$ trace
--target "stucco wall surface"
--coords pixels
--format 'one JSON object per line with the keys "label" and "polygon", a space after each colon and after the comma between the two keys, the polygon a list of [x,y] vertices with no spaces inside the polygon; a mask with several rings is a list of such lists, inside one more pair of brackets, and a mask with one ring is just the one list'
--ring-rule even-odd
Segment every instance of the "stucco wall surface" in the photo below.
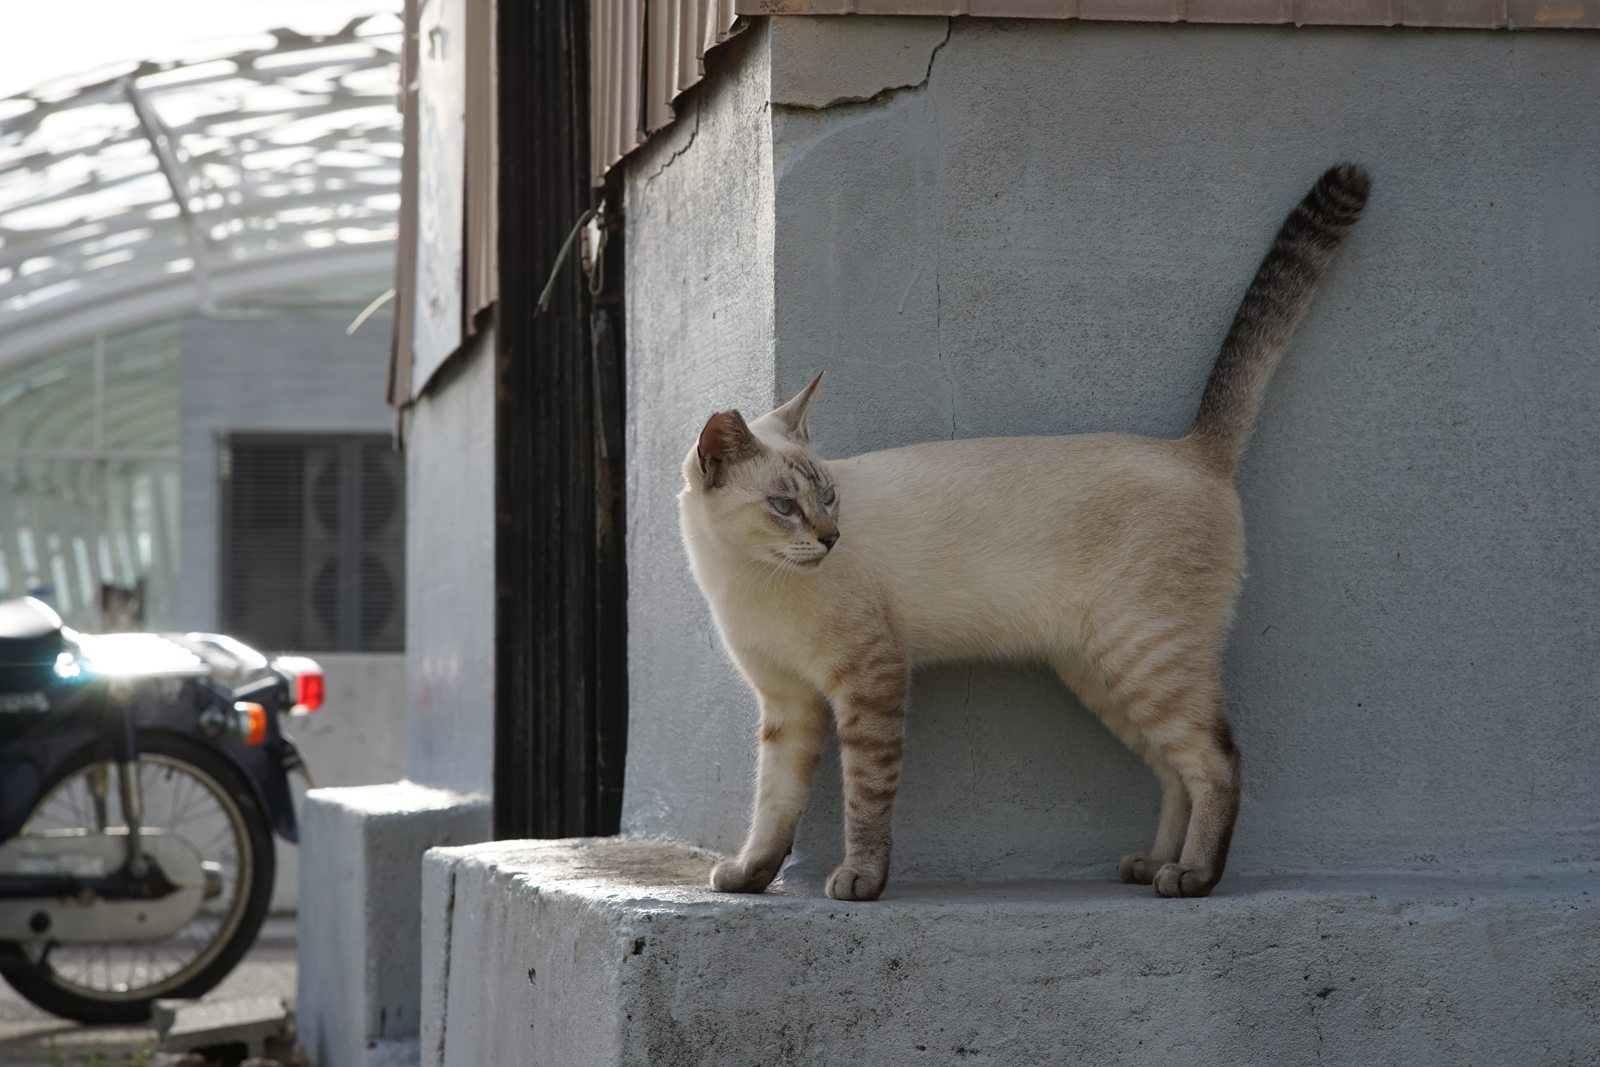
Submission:
{"label": "stucco wall surface", "polygon": [[492,330],[474,339],[470,349],[445,366],[410,412],[407,436],[407,707],[406,774],[414,781],[465,792],[491,792],[493,775],[495,438],[494,347]]}
{"label": "stucco wall surface", "polygon": [[1235,878],[1207,900],[1159,901],[1143,887],[1087,882],[894,887],[876,904],[843,904],[813,895],[727,896],[703,889],[709,859],[685,850],[635,841],[507,843],[430,851],[424,859],[424,1067],[684,1065],[1149,1064],[1471,1063],[1483,1066],[1591,1062],[1600,1038],[1592,997],[1600,971],[1588,948],[1600,931],[1592,874],[1464,881],[1436,875]]}
{"label": "stucco wall surface", "polygon": [[[1224,668],[1246,779],[1230,872],[1484,869],[1583,862],[1600,856],[1595,820],[1600,737],[1591,713],[1600,678],[1594,607],[1600,600],[1600,509],[1595,494],[1600,378],[1592,370],[1600,291],[1600,73],[1589,35],[1158,25],[954,19],[923,84],[828,109],[772,107],[769,149],[707,140],[707,115],[758,110],[765,48],[783,35],[749,35],[727,70],[698,89],[699,139],[677,143],[672,168],[697,182],[645,188],[668,139],[629,168],[631,728],[625,827],[730,850],[743,835],[756,704],[727,666],[676,539],[677,465],[709,411],[734,404],[753,414],[827,370],[812,431],[829,457],[941,438],[1119,430],[1173,437],[1184,430],[1239,298],[1283,217],[1327,164],[1356,159],[1373,172],[1375,193],[1278,372],[1241,474],[1251,565]],[[1157,799],[1155,780],[1050,677],[1032,668],[958,664],[919,673],[914,684],[894,863],[898,879],[1106,875],[1122,852],[1149,845]],[[771,158],[772,382],[763,395],[754,349],[707,345],[715,303],[688,263],[746,264],[753,251],[689,220],[745,209],[764,150]],[[797,876],[823,871],[841,854],[837,767],[826,759],[797,851]]]}
{"label": "stucco wall surface", "polygon": [[394,416],[383,400],[383,388],[388,356],[388,337],[382,323],[372,323],[352,336],[345,333],[346,322],[335,319],[299,318],[222,319],[190,317],[182,323],[180,386],[180,547],[179,626],[184,629],[214,631],[218,626],[218,545],[217,436],[223,432],[388,433]]}
{"label": "stucco wall surface", "polygon": [[678,532],[677,504],[682,462],[706,416],[733,404],[756,409],[771,400],[773,377],[773,177],[765,27],[758,25],[706,60],[717,75],[680,110],[681,119],[643,149],[627,173],[627,465],[629,608],[629,700],[630,712],[623,825],[704,840],[726,840],[729,831],[725,812],[743,807],[750,764],[745,748],[748,714],[741,695],[742,683],[724,655],[684,559]]}

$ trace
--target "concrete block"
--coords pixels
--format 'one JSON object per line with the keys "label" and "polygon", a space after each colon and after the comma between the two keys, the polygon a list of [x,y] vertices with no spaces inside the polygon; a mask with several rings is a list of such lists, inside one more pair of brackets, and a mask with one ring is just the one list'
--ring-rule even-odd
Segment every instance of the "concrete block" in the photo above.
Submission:
{"label": "concrete block", "polygon": [[388,1053],[382,1042],[402,1041],[418,1034],[421,857],[434,845],[459,845],[487,840],[491,831],[489,800],[477,794],[465,795],[403,781],[387,785],[311,790],[307,795],[303,821],[299,927],[299,1032],[315,1067],[365,1067],[370,1052]]}
{"label": "concrete block", "polygon": [[756,897],[715,894],[704,888],[709,854],[658,842],[613,839],[502,843],[430,851],[425,859],[425,983],[432,992],[421,1061],[429,1067],[757,1064],[1133,1064],[1177,1055],[1185,1064],[1438,1063],[1506,1064],[1590,1062],[1600,1043],[1600,964],[1591,950],[1600,934],[1600,879],[1589,865],[1481,875],[1287,875],[1228,878],[1210,899],[1171,901],[1106,879],[892,886],[876,904],[839,903],[791,887]]}
{"label": "concrete block", "polygon": [[[317,787],[357,786],[393,782],[406,775],[405,750],[406,666],[404,653],[317,653],[313,656],[324,668],[326,684],[325,707],[311,716],[283,720],[283,725],[302,751]],[[295,911],[298,905],[299,847],[275,837],[277,866],[271,908],[275,915]],[[298,774],[289,779],[298,811],[303,805],[306,783]]]}
{"label": "concrete block", "polygon": [[245,1045],[249,1056],[265,1057],[267,1042],[290,1037],[294,1029],[294,1014],[282,997],[259,995],[207,1002],[176,1000],[158,1000],[152,1008],[152,1021],[160,1035],[160,1050],[170,1052],[182,1052],[221,1045],[240,1043]]}

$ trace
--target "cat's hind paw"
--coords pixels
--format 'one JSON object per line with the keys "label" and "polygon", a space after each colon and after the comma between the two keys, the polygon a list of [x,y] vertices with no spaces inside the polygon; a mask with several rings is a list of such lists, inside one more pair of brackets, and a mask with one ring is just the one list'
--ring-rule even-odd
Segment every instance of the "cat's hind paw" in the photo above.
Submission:
{"label": "cat's hind paw", "polygon": [[1139,851],[1124,856],[1118,864],[1117,872],[1122,882],[1143,885],[1151,885],[1155,880],[1157,872],[1162,865],[1147,852]]}
{"label": "cat's hind paw", "polygon": [[1216,872],[1194,868],[1186,868],[1176,863],[1169,863],[1162,866],[1155,874],[1154,889],[1159,896],[1170,898],[1183,897],[1199,897],[1208,895],[1221,876]]}
{"label": "cat's hind paw", "polygon": [[831,873],[826,884],[826,894],[829,898],[845,901],[872,901],[878,899],[886,885],[888,871],[841,865]]}
{"label": "cat's hind paw", "polygon": [[712,889],[723,892],[740,893],[762,893],[777,874],[778,866],[771,865],[749,866],[739,859],[729,859],[718,862],[711,870],[710,885]]}

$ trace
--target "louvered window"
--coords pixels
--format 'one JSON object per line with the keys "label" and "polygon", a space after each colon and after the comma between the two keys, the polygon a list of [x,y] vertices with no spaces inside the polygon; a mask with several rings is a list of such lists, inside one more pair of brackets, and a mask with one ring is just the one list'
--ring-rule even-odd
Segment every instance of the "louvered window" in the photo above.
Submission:
{"label": "louvered window", "polygon": [[404,639],[404,463],[387,436],[234,435],[223,441],[219,456],[222,506],[220,618],[224,631],[266,651],[401,651]]}

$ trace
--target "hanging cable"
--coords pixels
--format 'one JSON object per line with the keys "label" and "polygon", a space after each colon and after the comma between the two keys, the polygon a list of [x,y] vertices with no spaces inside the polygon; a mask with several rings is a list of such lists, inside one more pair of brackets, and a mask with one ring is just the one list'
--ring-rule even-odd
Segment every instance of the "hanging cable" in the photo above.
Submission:
{"label": "hanging cable", "polygon": [[563,243],[551,271],[546,285],[540,295],[534,315],[542,313],[546,310],[558,275],[571,249],[573,243],[586,223],[597,214],[596,209],[589,209],[581,215]]}
{"label": "hanging cable", "polygon": [[604,223],[605,219],[603,214],[596,214],[594,221],[597,225],[598,235],[592,252],[589,272],[588,289],[592,298],[598,298],[604,287],[604,252],[608,242],[609,229]]}

